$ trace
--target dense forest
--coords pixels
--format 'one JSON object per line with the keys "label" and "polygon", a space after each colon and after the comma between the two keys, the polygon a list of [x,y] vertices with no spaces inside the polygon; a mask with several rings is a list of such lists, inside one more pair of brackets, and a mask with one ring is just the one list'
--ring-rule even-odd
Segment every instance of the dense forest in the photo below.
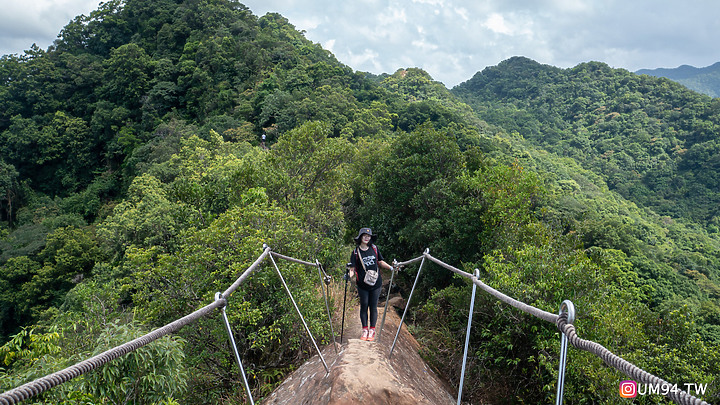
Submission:
{"label": "dense forest", "polygon": [[[572,192],[558,208],[568,214],[562,219],[587,223],[590,215],[603,226],[622,227],[625,222],[642,226],[630,232],[587,230],[582,232],[585,245],[618,248],[634,259],[634,269],[650,282],[674,280],[665,288],[655,288],[655,305],[666,301],[673,296],[718,298],[718,242],[720,238],[720,145],[720,100],[697,94],[669,81],[612,69],[601,63],[588,63],[566,70],[541,65],[525,58],[513,58],[479,73],[472,79],[454,88],[453,92],[474,107],[484,119],[522,137],[524,143],[536,146],[552,155],[554,161],[568,160],[598,177],[595,183],[635,204],[634,214],[640,218],[627,218],[618,223],[604,215],[609,205],[595,207],[588,212],[576,208],[589,206],[582,190],[568,178],[557,181],[559,186]],[[548,157],[536,158],[536,166],[557,176],[558,170],[546,169]],[[685,290],[683,276],[694,280],[696,285]]]}
{"label": "dense forest", "polygon": [[[0,390],[6,390],[135,338],[209,303],[258,257],[265,242],[277,252],[300,258],[320,260],[340,284],[353,235],[361,225],[379,232],[384,256],[401,260],[417,257],[426,247],[438,258],[469,271],[478,268],[485,283],[531,305],[556,313],[562,300],[572,299],[578,311],[577,332],[670,382],[709,384],[706,401],[720,400],[720,139],[720,102],[665,79],[642,76],[594,62],[563,70],[518,57],[486,69],[451,91],[417,67],[378,76],[350,69],[276,13],[258,17],[236,0],[112,0],[68,23],[52,46],[0,58]],[[245,403],[246,399],[222,323],[213,316],[42,395],[35,403],[118,404]],[[554,400],[560,335],[551,325],[478,295],[464,398],[472,403],[546,403]],[[274,271],[259,271],[232,296],[227,309],[256,400],[268,395],[287,374],[312,355],[312,344],[299,330],[288,299]],[[456,386],[470,298],[469,282],[430,265],[414,298],[408,324],[429,364]],[[622,375],[592,355],[571,349],[565,396],[570,403],[616,403]],[[316,274],[291,263],[283,271],[314,335],[330,340]],[[411,287],[417,268],[409,266],[398,281],[401,290]],[[664,403],[660,396],[639,398],[639,403]],[[268,149],[258,142],[265,133]]]}

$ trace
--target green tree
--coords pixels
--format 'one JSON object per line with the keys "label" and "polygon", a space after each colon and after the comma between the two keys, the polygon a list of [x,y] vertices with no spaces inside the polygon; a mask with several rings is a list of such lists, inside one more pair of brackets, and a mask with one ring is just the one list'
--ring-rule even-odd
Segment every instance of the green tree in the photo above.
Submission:
{"label": "green tree", "polygon": [[[159,404],[172,399],[181,397],[186,391],[188,376],[183,348],[185,343],[181,338],[166,336],[148,345],[142,347],[112,362],[106,364],[98,370],[83,377],[79,383],[79,391],[87,393],[96,399],[108,400],[113,404],[142,403]],[[146,334],[147,331],[131,323],[122,325],[113,323],[108,325],[98,339],[95,351],[91,354],[96,355]]]}
{"label": "green tree", "polygon": [[353,117],[353,121],[349,123],[348,127],[344,128],[343,132],[354,137],[371,136],[382,136],[383,134],[390,133],[394,127],[393,122],[398,121],[398,115],[388,112],[388,106],[378,101],[372,101],[370,108],[365,108],[357,112]]}
{"label": "green tree", "polygon": [[6,220],[9,227],[13,227],[13,204],[17,201],[19,184],[17,180],[19,173],[15,170],[14,166],[6,163],[0,158],[0,209],[3,214],[0,218],[4,218]]}
{"label": "green tree", "polygon": [[182,228],[181,223],[189,217],[193,217],[184,205],[170,201],[162,183],[153,176],[147,174],[136,177],[128,191],[128,199],[115,206],[112,215],[97,228],[98,236],[106,242],[115,254],[122,255],[127,248],[131,246],[144,247],[159,246],[166,250],[171,250],[175,244],[175,239]]}
{"label": "green tree", "polygon": [[17,332],[20,326],[28,324],[31,319],[29,309],[34,304],[34,297],[30,297],[24,294],[21,289],[24,285],[32,281],[33,277],[40,271],[41,264],[25,256],[21,256],[12,258],[2,265],[2,272],[0,275],[0,299],[2,310],[0,310],[0,324],[3,332],[0,338],[3,342],[13,333]]}
{"label": "green tree", "polygon": [[[166,404],[185,392],[188,377],[183,351],[184,340],[174,337],[164,337],[103,366],[98,370],[69,381],[42,394],[32,403],[83,404],[110,403],[115,404],[125,404],[130,401],[154,404]],[[61,329],[52,326],[45,334],[32,329],[23,329],[0,348],[0,389],[5,391],[48,374],[49,370],[59,370],[82,357],[95,355],[146,334],[144,330],[131,323],[125,324],[109,323],[97,340],[95,352],[68,354],[64,349],[67,342]],[[13,366],[8,371],[6,366]]]}
{"label": "green tree", "polygon": [[423,252],[428,235],[436,235],[437,221],[424,222],[434,214],[447,209],[443,194],[463,171],[463,157],[456,143],[445,134],[426,125],[412,133],[399,135],[386,149],[375,142],[368,143],[358,155],[362,159],[354,171],[353,186],[353,206],[348,207],[352,217],[351,227],[370,226],[385,237],[385,251],[408,257]]}
{"label": "green tree", "polygon": [[308,229],[330,238],[334,239],[343,234],[345,226],[341,208],[343,203],[349,196],[347,165],[353,157],[354,149],[348,141],[340,138],[332,138],[332,127],[326,123],[309,122],[280,137],[268,159],[269,169],[263,173],[265,177],[269,196],[285,207],[297,217],[302,219]]}
{"label": "green tree", "polygon": [[44,246],[35,258],[20,256],[10,258],[2,267],[3,271],[0,277],[0,292],[4,310],[2,316],[3,329],[12,332],[40,318],[48,308],[58,307],[63,303],[65,295],[73,286],[91,275],[91,271],[96,262],[102,260],[103,256],[93,234],[89,230],[72,227],[61,227],[48,234]]}
{"label": "green tree", "polygon": [[[151,323],[162,324],[186,313],[211,300],[216,291],[223,291],[260,255],[264,242],[277,251],[297,257],[339,260],[340,247],[328,245],[315,233],[306,231],[299,220],[270,201],[263,189],[250,189],[242,196],[243,204],[232,208],[215,219],[209,227],[188,232],[179,250],[172,254],[161,253],[156,249],[130,249],[127,254],[127,265],[133,272],[131,282],[134,302]],[[313,348],[305,333],[297,333],[297,317],[272,265],[267,262],[230,297],[227,312],[236,334],[236,339],[244,362],[262,364],[262,368],[250,370],[250,383],[254,388],[256,397],[277,382],[277,376],[286,374],[296,362],[309,356]],[[187,351],[188,361],[193,365],[195,377],[190,381],[189,402],[217,400],[222,396],[236,396],[242,379],[236,368],[223,326],[216,319],[198,322],[198,327],[184,330],[182,335],[188,342]],[[328,330],[316,272],[301,266],[277,262],[314,335],[325,342]],[[219,381],[213,378],[219,373],[230,377]]]}
{"label": "green tree", "polygon": [[135,44],[129,43],[111,51],[110,57],[105,63],[105,67],[103,75],[103,84],[98,90],[100,97],[108,100],[112,100],[128,109],[138,111],[141,104],[141,97],[145,96],[150,89],[150,85],[154,64],[152,58],[145,53],[144,49]]}

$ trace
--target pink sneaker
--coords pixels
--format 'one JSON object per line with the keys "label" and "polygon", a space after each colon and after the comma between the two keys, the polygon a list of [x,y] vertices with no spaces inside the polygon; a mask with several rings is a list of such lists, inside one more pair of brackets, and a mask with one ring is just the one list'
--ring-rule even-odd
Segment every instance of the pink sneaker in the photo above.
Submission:
{"label": "pink sneaker", "polygon": [[367,328],[363,328],[362,334],[360,339],[364,341],[368,340],[368,335],[369,333]]}
{"label": "pink sneaker", "polygon": [[371,327],[369,330],[368,336],[367,337],[367,341],[374,341],[375,337],[376,331],[374,327]]}

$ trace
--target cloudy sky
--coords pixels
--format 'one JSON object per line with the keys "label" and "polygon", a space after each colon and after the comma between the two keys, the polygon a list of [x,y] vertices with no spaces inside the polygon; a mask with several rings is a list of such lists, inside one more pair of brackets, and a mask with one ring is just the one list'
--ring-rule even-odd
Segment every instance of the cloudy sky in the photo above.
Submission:
{"label": "cloudy sky", "polygon": [[[516,55],[526,56],[539,62],[565,68],[587,61],[599,61],[632,71],[643,68],[674,67],[685,64],[700,67],[708,66],[720,60],[720,0],[376,0],[242,0],[258,17],[270,12],[277,12],[288,18],[297,29],[306,31],[306,37],[331,51],[343,63],[357,70],[379,73],[392,73],[403,67],[419,67],[430,73],[433,78],[451,87],[471,78],[476,72]],[[46,49],[64,26],[76,15],[87,14],[98,6],[98,0],[0,0],[0,54],[20,53],[34,43]]]}

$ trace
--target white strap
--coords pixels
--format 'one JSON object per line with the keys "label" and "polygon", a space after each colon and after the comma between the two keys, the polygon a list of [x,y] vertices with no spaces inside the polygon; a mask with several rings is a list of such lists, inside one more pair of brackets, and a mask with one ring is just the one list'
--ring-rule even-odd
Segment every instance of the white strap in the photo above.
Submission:
{"label": "white strap", "polygon": [[356,251],[357,257],[361,264],[365,272],[367,272],[367,270],[364,264],[364,262],[359,251],[359,248],[356,247]]}

